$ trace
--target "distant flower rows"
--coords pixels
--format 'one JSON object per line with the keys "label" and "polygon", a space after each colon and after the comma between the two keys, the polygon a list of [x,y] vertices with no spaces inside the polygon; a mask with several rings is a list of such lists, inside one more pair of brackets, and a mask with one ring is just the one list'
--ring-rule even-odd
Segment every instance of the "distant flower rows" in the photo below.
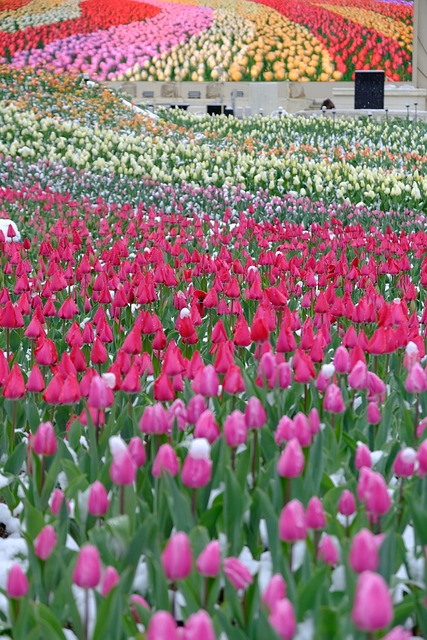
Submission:
{"label": "distant flower rows", "polygon": [[87,72],[97,80],[193,80],[270,81],[349,80],[356,69],[384,68],[387,76],[394,81],[410,79],[412,74],[413,4],[375,0],[321,3],[314,0],[297,1],[267,0],[257,3],[240,0],[235,3],[206,1],[203,7],[190,3],[130,0],[124,2],[91,0],[32,0],[27,3],[9,2],[0,6],[0,56],[18,66],[47,67],[58,73],[66,71]]}

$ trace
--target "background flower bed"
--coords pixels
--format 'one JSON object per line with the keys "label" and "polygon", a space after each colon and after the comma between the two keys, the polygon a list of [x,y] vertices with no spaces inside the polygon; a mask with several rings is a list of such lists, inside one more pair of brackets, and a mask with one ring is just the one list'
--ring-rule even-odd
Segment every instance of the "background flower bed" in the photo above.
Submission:
{"label": "background flower bed", "polygon": [[161,2],[157,0],[147,4],[134,0],[124,2],[89,0],[33,0],[27,3],[3,3],[0,7],[0,56],[17,66],[46,67],[60,73],[64,71],[87,72],[97,80],[112,80],[205,81],[209,80],[252,81],[312,81],[351,80],[356,69],[384,68],[388,79],[395,81],[410,80],[412,76],[413,2],[349,1],[322,3],[315,0],[249,2],[245,0],[197,3],[193,2]]}
{"label": "background flower bed", "polygon": [[[0,540],[3,634],[29,638],[35,622],[54,637],[105,637],[106,627],[118,638],[142,636],[161,638],[159,612],[172,610],[188,639],[201,633],[232,638],[284,638],[383,637],[393,626],[407,624],[388,637],[426,636],[425,537],[426,446],[425,301],[426,283],[424,193],[425,125],[405,121],[352,126],[352,131],[325,120],[251,119],[244,125],[221,118],[198,121],[179,115],[159,122],[130,112],[119,99],[70,79],[3,68],[1,137],[10,145],[0,158],[0,211],[15,221],[22,236],[19,243],[8,226],[1,237],[0,372],[2,421],[0,495],[5,538]],[[354,200],[337,191],[353,169],[358,180]],[[381,599],[377,619],[362,588],[368,579]],[[210,184],[214,165],[227,172],[227,184]],[[111,166],[106,170],[94,159],[96,140]],[[261,179],[239,184],[254,161]],[[373,175],[374,208],[366,201],[368,175]],[[178,637],[172,618],[166,618],[169,637]],[[168,175],[178,160],[183,173]],[[275,158],[279,161],[276,175],[268,176]],[[205,173],[193,168],[206,157]]]}

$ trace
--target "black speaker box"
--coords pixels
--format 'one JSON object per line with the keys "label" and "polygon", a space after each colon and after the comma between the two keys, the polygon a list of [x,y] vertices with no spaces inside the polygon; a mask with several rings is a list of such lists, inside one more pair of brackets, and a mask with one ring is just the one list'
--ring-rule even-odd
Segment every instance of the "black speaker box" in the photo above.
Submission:
{"label": "black speaker box", "polygon": [[384,84],[385,76],[384,71],[372,71],[355,71],[355,109],[384,109]]}

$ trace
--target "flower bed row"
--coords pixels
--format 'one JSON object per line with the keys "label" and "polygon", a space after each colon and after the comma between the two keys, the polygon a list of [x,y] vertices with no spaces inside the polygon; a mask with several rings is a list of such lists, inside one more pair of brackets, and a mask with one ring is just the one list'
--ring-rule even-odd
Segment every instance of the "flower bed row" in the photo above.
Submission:
{"label": "flower bed row", "polygon": [[295,81],[352,79],[355,69],[384,67],[388,77],[398,81],[412,78],[413,5],[376,2],[339,5],[305,1],[303,12],[299,3],[266,2],[254,3],[243,0],[230,4],[229,0],[206,2],[203,8],[186,4],[154,1],[148,5],[132,0],[120,7],[112,1],[99,4],[98,0],[73,4],[52,4],[52,8],[30,4],[24,16],[19,7],[5,11],[3,29],[0,33],[0,57],[19,66],[47,67],[56,71],[87,72],[97,80],[136,80],[179,81],[186,80],[277,81],[288,80]]}

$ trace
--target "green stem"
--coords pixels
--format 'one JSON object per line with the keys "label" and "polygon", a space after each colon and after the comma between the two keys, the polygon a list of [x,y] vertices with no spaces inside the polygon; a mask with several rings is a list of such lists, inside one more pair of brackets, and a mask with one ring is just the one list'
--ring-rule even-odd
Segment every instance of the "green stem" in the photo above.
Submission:
{"label": "green stem", "polygon": [[255,488],[256,484],[256,473],[257,451],[257,442],[258,438],[257,429],[254,430],[253,447],[252,469],[252,487]]}
{"label": "green stem", "polygon": [[120,515],[124,515],[125,511],[125,487],[126,486],[122,485],[120,487]]}

